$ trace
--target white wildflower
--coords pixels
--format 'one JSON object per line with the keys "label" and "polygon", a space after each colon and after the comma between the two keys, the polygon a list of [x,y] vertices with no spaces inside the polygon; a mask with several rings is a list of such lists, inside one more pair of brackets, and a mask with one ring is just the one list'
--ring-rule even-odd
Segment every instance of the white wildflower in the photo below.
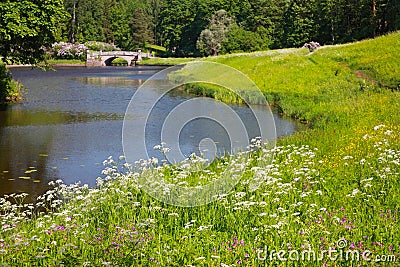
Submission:
{"label": "white wildflower", "polygon": [[207,230],[211,228],[212,228],[213,225],[208,225],[204,226],[201,226],[196,230],[200,231]]}
{"label": "white wildflower", "polygon": [[367,134],[362,137],[363,139],[367,139],[371,138],[371,136]]}
{"label": "white wildflower", "polygon": [[380,129],[381,128],[385,127],[385,125],[381,124],[376,126],[372,129],[374,129],[376,131]]}
{"label": "white wildflower", "polygon": [[388,130],[387,130],[383,133],[387,136],[391,136],[393,132],[394,131]]}

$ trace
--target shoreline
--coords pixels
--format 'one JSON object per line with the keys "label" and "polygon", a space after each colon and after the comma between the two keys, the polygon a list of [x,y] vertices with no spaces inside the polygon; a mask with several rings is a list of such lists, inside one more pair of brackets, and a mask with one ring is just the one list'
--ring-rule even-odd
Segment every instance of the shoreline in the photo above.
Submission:
{"label": "shoreline", "polygon": [[[61,64],[56,63],[58,64],[49,64],[49,67],[55,68],[58,67],[85,67],[90,68],[94,67],[98,68],[105,67],[124,67],[122,66],[87,66],[86,64],[72,63],[59,63]],[[167,67],[174,66],[177,64],[172,64],[138,64],[135,66],[124,66],[127,67],[138,67],[142,66],[155,67]],[[45,67],[44,65],[40,65],[36,66],[32,65],[14,64],[12,65],[6,65],[6,68],[30,68]]]}
{"label": "shoreline", "polygon": [[[134,66],[149,66],[168,67],[186,63],[197,59],[195,58],[155,58],[148,60],[144,60],[138,63]],[[52,68],[61,67],[103,67],[103,66],[89,66],[84,62],[79,62],[72,60],[69,63],[68,60],[63,60],[59,63],[56,60],[48,62],[48,67]],[[45,63],[41,63],[37,65],[25,64],[14,64],[6,65],[6,68],[29,68],[46,67]]]}
{"label": "shoreline", "polygon": [[[86,64],[74,63],[57,63],[53,64],[49,64],[50,67],[86,67]],[[45,67],[45,65],[38,65],[38,66],[27,64],[14,64],[10,65],[6,65],[7,68],[30,68],[28,67],[34,68],[41,67]]]}

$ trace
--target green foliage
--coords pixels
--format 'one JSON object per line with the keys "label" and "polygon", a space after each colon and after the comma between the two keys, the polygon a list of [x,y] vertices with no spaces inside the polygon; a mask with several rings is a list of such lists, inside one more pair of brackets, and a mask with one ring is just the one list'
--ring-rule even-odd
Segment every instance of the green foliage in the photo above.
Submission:
{"label": "green foliage", "polygon": [[148,42],[145,46],[145,50],[147,50],[153,57],[156,56],[163,56],[167,53],[167,49],[164,47],[156,45],[148,44]]}
{"label": "green foliage", "polygon": [[124,59],[120,58],[117,58],[115,59],[111,62],[112,67],[113,66],[127,66],[128,64],[128,62]]}
{"label": "green foliage", "polygon": [[6,66],[4,63],[0,62],[0,104],[3,104],[6,100],[7,95],[8,97],[8,92],[10,87],[11,79],[11,77],[7,69],[6,70]]}
{"label": "green foliage", "polygon": [[218,10],[213,16],[210,21],[210,23],[207,28],[203,30],[200,34],[199,38],[196,45],[197,49],[204,55],[211,55],[216,56],[220,50],[226,34],[229,30],[233,22],[231,17],[230,18],[225,10]]}
{"label": "green foliage", "polygon": [[311,40],[314,40],[316,36],[316,27],[314,17],[313,7],[315,6],[315,1],[311,1],[291,0],[289,5],[284,15],[284,24],[283,43],[285,47],[301,47],[305,43]]}
{"label": "green foliage", "polygon": [[21,93],[22,85],[21,85],[17,82],[13,80],[12,81],[11,75],[7,68],[6,69],[6,64],[0,61],[0,105],[2,105],[9,102],[16,102],[21,100]]}
{"label": "green foliage", "polygon": [[245,30],[235,24],[227,33],[225,38],[222,44],[222,53],[249,52],[264,50],[268,50],[270,43],[266,36],[262,36],[259,32],[254,32]]}
{"label": "green foliage", "polygon": [[[335,44],[375,37],[400,29],[400,2],[395,0],[361,0],[357,1],[337,0],[304,1],[296,0],[220,0],[216,1],[206,0],[174,0],[170,1],[162,0],[65,0],[65,8],[70,15],[69,20],[62,19],[58,20],[56,36],[61,41],[78,42],[82,43],[91,40],[113,43],[125,50],[143,48],[150,44],[158,45],[167,48],[167,54],[171,56],[195,56],[201,54],[215,54],[205,44],[217,43],[213,32],[209,28],[211,17],[220,9],[226,10],[227,16],[235,20],[239,28],[235,29],[238,38],[231,31],[232,46],[226,48],[223,52],[261,50],[288,47],[300,47],[307,42],[314,41],[324,44]],[[252,48],[247,47],[243,38],[248,38]]]}
{"label": "green foliage", "polygon": [[160,46],[156,45],[147,44],[145,48],[150,49],[156,51],[162,52],[166,52],[167,51],[165,47]]}
{"label": "green foliage", "polygon": [[154,39],[154,44],[158,44],[162,43],[158,40],[161,40],[161,33],[158,28],[160,13],[165,1],[166,0],[147,0],[146,3],[145,7],[147,16],[150,18],[151,22],[150,26],[151,26]]}
{"label": "green foliage", "polygon": [[282,42],[284,19],[284,15],[286,8],[286,0],[267,0],[251,1],[248,0],[244,1],[237,2],[238,7],[233,13],[236,18],[238,24],[245,30],[261,33],[261,31],[265,33],[262,38],[270,40],[269,48],[278,48],[282,47],[281,41]]}
{"label": "green foliage", "polygon": [[69,41],[73,43],[78,42],[83,43],[86,41],[92,40],[108,42],[112,42],[114,38],[110,23],[111,21],[111,13],[116,2],[115,0],[65,0],[64,2],[65,8],[70,15],[71,19],[68,23],[67,29],[69,29],[68,37]]}
{"label": "green foliage", "polygon": [[114,44],[119,47],[125,50],[135,49],[139,47],[143,48],[145,43],[154,43],[155,37],[159,38],[160,33],[157,32],[157,22],[155,18],[159,16],[162,0],[154,0],[150,1],[138,0],[65,0],[65,7],[71,16],[71,20],[68,23],[69,32],[67,37],[72,43],[77,42],[83,43],[91,40]]}
{"label": "green foliage", "polygon": [[35,64],[45,58],[45,52],[42,47],[48,47],[54,42],[57,31],[58,22],[63,20],[66,15],[63,8],[63,0],[50,1],[46,0],[38,0],[32,1],[26,0],[22,1],[16,0],[6,0],[0,2],[0,56],[4,62],[20,63],[25,64]]}
{"label": "green foliage", "polygon": [[133,43],[137,45],[142,48],[146,46],[147,43],[153,43],[154,41],[154,33],[152,30],[152,23],[151,18],[147,15],[143,9],[137,9],[135,12],[133,17],[129,23],[131,32],[131,36]]}
{"label": "green foliage", "polygon": [[[174,0],[170,1],[166,1],[160,14],[160,29],[163,33],[163,41],[162,45],[166,47],[175,54],[180,54],[184,55],[186,50],[190,47],[189,41],[190,43],[193,39],[186,35],[189,33],[190,25],[194,22],[195,14],[195,9],[192,2],[188,0]],[[197,39],[197,36],[193,37]]]}
{"label": "green foliage", "polygon": [[112,51],[116,51],[121,50],[115,46],[115,45],[103,42],[95,41],[89,41],[85,43],[85,45],[89,50],[96,51],[102,51],[107,52]]}

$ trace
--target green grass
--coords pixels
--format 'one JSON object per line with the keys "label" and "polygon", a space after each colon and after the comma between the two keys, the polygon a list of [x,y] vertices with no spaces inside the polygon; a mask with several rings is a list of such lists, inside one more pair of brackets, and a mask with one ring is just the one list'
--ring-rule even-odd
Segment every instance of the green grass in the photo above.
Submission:
{"label": "green grass", "polygon": [[50,65],[62,65],[66,64],[81,65],[85,65],[85,61],[80,60],[76,59],[50,59],[46,62]]}
{"label": "green grass", "polygon": [[111,63],[111,65],[116,66],[127,66],[128,64],[128,63],[125,59],[121,58],[115,58]]}
{"label": "green grass", "polygon": [[165,52],[168,50],[165,47],[157,45],[151,44],[146,44],[145,48],[154,50],[156,51]]}
{"label": "green grass", "polygon": [[[400,185],[400,95],[397,89],[399,82],[400,32],[385,37],[341,46],[324,47],[311,54],[306,49],[293,49],[224,56],[211,59],[234,67],[246,74],[257,84],[270,103],[276,105],[282,113],[295,118],[308,125],[308,129],[279,140],[276,148],[271,151],[262,147],[252,153],[223,159],[200,171],[195,167],[199,160],[194,159],[187,167],[172,165],[154,169],[145,168],[135,173],[130,172],[127,166],[110,159],[106,161],[105,178],[98,181],[98,187],[93,189],[74,185],[68,187],[59,183],[35,205],[24,204],[15,205],[23,200],[14,196],[0,200],[0,263],[13,266],[218,266],[364,266],[375,265],[367,260],[351,261],[343,258],[331,259],[326,255],[321,261],[280,261],[276,255],[270,257],[265,251],[293,251],[286,258],[310,249],[320,257],[322,252],[329,248],[362,254],[375,261],[379,255],[393,255],[400,259],[399,207]],[[221,177],[227,173],[241,174],[242,179],[232,192],[207,205],[193,208],[184,208],[169,206],[152,198],[137,184],[141,181],[152,181],[159,178],[171,183],[190,183],[194,181],[205,184]],[[223,98],[219,88],[203,86],[194,93]],[[30,210],[46,211],[47,215],[41,214],[31,217]],[[389,266],[396,263],[385,262],[378,265]],[[257,258],[267,255],[267,261]],[[145,167],[152,162],[142,162]],[[237,101],[230,97],[225,101]]]}
{"label": "green grass", "polygon": [[313,146],[325,145],[324,149],[335,151],[335,147],[341,144],[335,144],[336,136],[354,136],[356,131],[361,129],[365,130],[382,123],[396,125],[400,124],[400,117],[397,111],[400,110],[400,103],[399,92],[396,88],[400,82],[400,62],[395,59],[400,58],[400,34],[396,33],[391,35],[367,41],[338,46],[324,47],[311,54],[305,49],[282,51],[271,55],[258,53],[236,57],[231,55],[215,61],[229,65],[242,71],[252,79],[263,92],[270,103],[278,106],[281,112],[305,123],[313,130],[304,133],[300,133],[287,139],[307,143]]}
{"label": "green grass", "polygon": [[196,60],[196,58],[163,58],[158,57],[154,58],[143,58],[143,60],[141,62],[137,62],[138,65],[163,65],[167,66],[174,65],[183,64],[192,61]]}

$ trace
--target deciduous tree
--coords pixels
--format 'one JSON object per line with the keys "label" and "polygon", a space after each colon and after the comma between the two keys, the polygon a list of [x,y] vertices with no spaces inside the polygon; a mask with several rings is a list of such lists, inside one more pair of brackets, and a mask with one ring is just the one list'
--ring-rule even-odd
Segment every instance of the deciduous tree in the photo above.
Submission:
{"label": "deciduous tree", "polygon": [[221,48],[222,43],[224,40],[226,34],[230,28],[233,22],[232,18],[228,16],[227,12],[224,10],[218,10],[213,16],[210,21],[209,27],[202,31],[197,42],[197,48],[203,53],[207,55],[211,55],[216,56]]}
{"label": "deciduous tree", "polygon": [[62,0],[4,0],[0,2],[0,52],[1,60],[8,62],[26,64],[36,64],[44,58],[45,54],[44,46],[49,46],[54,42],[57,31],[58,21],[62,20],[66,15]]}

